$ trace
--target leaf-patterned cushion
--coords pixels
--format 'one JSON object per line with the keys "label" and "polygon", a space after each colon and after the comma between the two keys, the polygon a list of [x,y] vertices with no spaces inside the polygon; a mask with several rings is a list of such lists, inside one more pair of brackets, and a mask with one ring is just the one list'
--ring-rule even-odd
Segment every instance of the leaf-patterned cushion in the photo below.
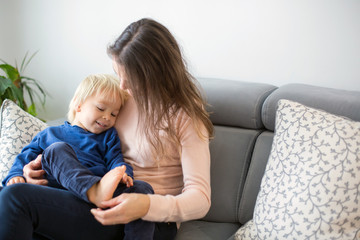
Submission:
{"label": "leaf-patterned cushion", "polygon": [[6,176],[13,163],[16,156],[21,152],[22,148],[29,144],[35,135],[39,132],[47,127],[47,124],[35,117],[34,117],[20,108],[20,107],[10,100],[7,99],[3,101],[0,111],[0,184]]}
{"label": "leaf-patterned cushion", "polygon": [[334,115],[287,100],[280,100],[276,116],[276,128],[271,152],[261,184],[255,207],[253,219],[238,230],[235,235],[236,239],[360,239],[360,123],[343,117]]}

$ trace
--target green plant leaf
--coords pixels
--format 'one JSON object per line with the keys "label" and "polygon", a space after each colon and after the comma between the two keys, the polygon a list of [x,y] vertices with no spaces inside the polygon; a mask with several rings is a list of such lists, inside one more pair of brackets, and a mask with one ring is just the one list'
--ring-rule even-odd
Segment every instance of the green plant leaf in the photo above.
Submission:
{"label": "green plant leaf", "polygon": [[[0,76],[0,98],[2,101],[7,98],[11,99],[16,103],[23,109],[31,114],[35,116],[37,115],[36,111],[35,100],[36,97],[41,103],[44,108],[45,105],[47,92],[43,88],[38,81],[33,78],[22,76],[23,72],[31,61],[38,51],[37,51],[29,57],[28,51],[21,62],[20,71],[18,69],[17,63],[15,59],[15,67],[5,62],[4,60],[0,59],[0,61],[4,63],[0,64],[0,68],[4,71],[6,76]],[[30,104],[27,103],[28,100],[25,101],[24,94],[30,99]]]}
{"label": "green plant leaf", "polygon": [[26,61],[27,55],[28,57],[28,52],[26,52],[26,53],[23,60],[20,68],[20,72],[23,72],[26,68],[30,62],[37,53],[39,51],[36,51],[36,52],[32,54],[30,58]]}
{"label": "green plant leaf", "polygon": [[40,100],[41,103],[44,107],[46,100],[46,93],[40,85],[35,80],[31,78],[23,77],[24,81],[22,81],[23,86],[26,90],[29,95],[32,104],[33,102],[34,104],[34,96],[36,96],[38,100]]}
{"label": "green plant leaf", "polygon": [[36,117],[37,116],[35,104],[31,104],[28,108],[27,110],[28,112],[29,113],[34,116]]}
{"label": "green plant leaf", "polygon": [[14,67],[6,63],[4,64],[0,64],[0,68],[4,71],[7,77],[8,78],[12,80],[12,82],[13,82],[18,79],[19,79],[20,75],[18,70]]}
{"label": "green plant leaf", "polygon": [[2,76],[0,76],[0,93],[1,97],[5,92],[7,88],[8,89],[11,85],[13,85],[11,80]]}
{"label": "green plant leaf", "polygon": [[19,105],[23,110],[24,108],[24,101],[22,91],[14,85],[10,79],[5,78],[1,77],[0,80],[0,89],[1,99],[4,100],[7,98],[13,101]]}

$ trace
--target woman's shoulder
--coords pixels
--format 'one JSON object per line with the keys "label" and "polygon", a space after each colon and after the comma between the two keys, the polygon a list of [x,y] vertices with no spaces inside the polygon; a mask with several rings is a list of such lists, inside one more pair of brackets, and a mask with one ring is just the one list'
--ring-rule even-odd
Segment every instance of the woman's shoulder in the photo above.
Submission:
{"label": "woman's shoulder", "polygon": [[183,128],[189,125],[190,124],[192,124],[193,119],[186,113],[184,109],[179,109],[175,115],[174,113],[174,122],[177,127],[179,127]]}
{"label": "woman's shoulder", "polygon": [[204,140],[208,140],[209,134],[206,128],[204,123],[198,118],[195,116],[189,116],[185,111],[185,110],[180,109],[176,115],[175,125],[180,138],[184,138],[185,136],[189,137],[190,136],[197,136],[203,139]]}

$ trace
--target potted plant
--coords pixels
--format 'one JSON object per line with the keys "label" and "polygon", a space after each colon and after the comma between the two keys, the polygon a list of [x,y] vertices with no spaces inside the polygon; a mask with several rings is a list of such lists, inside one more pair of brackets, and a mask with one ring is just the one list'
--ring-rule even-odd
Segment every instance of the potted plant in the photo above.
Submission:
{"label": "potted plant", "polygon": [[[46,94],[45,90],[41,87],[38,81],[33,78],[28,77],[23,75],[24,71],[30,62],[37,52],[36,52],[28,58],[28,53],[26,53],[19,69],[15,60],[15,66],[9,64],[1,59],[0,69],[6,74],[4,75],[0,75],[0,106],[4,100],[9,99],[13,101],[23,109],[35,117],[37,114],[34,98],[36,97],[44,108],[46,98]],[[26,93],[30,102],[25,100]]]}

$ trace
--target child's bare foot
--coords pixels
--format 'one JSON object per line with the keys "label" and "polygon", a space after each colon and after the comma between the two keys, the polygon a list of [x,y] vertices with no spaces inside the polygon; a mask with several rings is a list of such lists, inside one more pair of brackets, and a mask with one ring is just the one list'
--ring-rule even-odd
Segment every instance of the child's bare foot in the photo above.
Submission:
{"label": "child's bare foot", "polygon": [[123,176],[126,169],[125,165],[120,167],[117,167],[111,170],[102,177],[100,181],[96,183],[87,191],[87,195],[90,202],[94,203],[97,207],[102,207],[101,202],[104,201],[109,200],[113,197],[114,191],[115,191]]}

